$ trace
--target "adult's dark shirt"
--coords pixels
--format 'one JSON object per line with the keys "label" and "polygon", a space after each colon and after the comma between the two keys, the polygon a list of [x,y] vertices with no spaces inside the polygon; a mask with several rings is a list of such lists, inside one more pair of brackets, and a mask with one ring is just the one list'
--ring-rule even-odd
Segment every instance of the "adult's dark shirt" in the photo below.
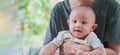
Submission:
{"label": "adult's dark shirt", "polygon": [[[117,0],[95,0],[94,5],[93,3],[92,7],[96,14],[96,22],[98,25],[97,30],[96,28],[95,32],[98,36],[98,37],[102,42],[104,44],[108,43],[106,42],[111,42],[120,43],[120,14],[119,16],[120,12],[120,5],[115,1]],[[69,19],[69,17],[71,10],[69,6],[68,7],[68,2],[69,1],[66,0],[62,1],[56,4],[52,10],[50,19],[49,24],[46,35],[44,42],[44,46],[45,45],[55,38],[57,35],[59,31],[65,30],[69,30],[67,23],[67,19]]]}

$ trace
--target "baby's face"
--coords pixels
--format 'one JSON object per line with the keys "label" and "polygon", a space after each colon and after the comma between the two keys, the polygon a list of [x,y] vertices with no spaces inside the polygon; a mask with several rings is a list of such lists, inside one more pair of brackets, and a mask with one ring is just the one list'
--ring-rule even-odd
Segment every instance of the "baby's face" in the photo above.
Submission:
{"label": "baby's face", "polygon": [[86,36],[86,34],[87,36],[89,32],[93,30],[92,28],[95,23],[94,24],[94,19],[95,17],[88,13],[83,12],[77,13],[79,12],[74,12],[74,13],[70,15],[69,26],[70,31],[74,37],[79,38],[83,38],[83,40]]}

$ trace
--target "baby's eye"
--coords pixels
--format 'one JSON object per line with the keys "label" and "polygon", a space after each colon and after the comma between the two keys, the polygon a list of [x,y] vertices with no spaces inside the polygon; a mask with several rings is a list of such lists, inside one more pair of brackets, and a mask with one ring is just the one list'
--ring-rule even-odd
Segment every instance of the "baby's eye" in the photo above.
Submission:
{"label": "baby's eye", "polygon": [[82,24],[87,24],[87,23],[83,21]]}
{"label": "baby's eye", "polygon": [[74,23],[78,22],[74,20],[73,23]]}

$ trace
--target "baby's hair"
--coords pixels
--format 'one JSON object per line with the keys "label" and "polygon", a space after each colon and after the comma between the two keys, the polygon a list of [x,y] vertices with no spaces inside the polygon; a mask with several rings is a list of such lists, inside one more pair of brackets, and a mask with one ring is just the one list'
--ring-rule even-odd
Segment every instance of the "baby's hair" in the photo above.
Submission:
{"label": "baby's hair", "polygon": [[75,10],[75,9],[79,9],[83,8],[90,11],[90,14],[91,12],[94,16],[96,20],[96,15],[93,9],[91,8],[93,7],[87,6],[79,6],[73,9],[72,10],[71,12]]}
{"label": "baby's hair", "polygon": [[93,11],[92,7],[88,6],[84,6],[83,5],[79,6],[71,10],[71,11],[77,8],[82,7],[90,8],[90,9],[95,15],[94,9]]}

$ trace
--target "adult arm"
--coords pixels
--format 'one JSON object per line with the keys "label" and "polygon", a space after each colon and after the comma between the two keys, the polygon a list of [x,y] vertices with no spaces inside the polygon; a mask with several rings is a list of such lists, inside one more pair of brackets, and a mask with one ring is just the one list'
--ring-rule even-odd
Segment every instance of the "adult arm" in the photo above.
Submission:
{"label": "adult arm", "polygon": [[41,49],[43,50],[41,50],[39,55],[54,55],[54,54],[56,51],[58,47],[54,44],[50,42],[51,43],[47,44],[44,48]]}
{"label": "adult arm", "polygon": [[[105,47],[106,51],[106,55],[120,55],[120,44],[119,43],[115,43],[112,42],[108,43],[108,45],[110,47],[106,48]],[[83,55],[97,55],[95,54],[99,55],[103,55],[102,51],[100,50],[104,50],[101,48],[99,49],[97,49],[90,52],[87,52]]]}
{"label": "adult arm", "polygon": [[[93,50],[88,52],[81,53],[84,55],[106,55],[106,53],[104,47],[98,47]],[[79,53],[78,52],[78,54],[79,54]]]}
{"label": "adult arm", "polygon": [[106,48],[106,51],[107,55],[120,55],[120,43],[115,43],[111,42],[109,43],[108,44],[109,48]]}

